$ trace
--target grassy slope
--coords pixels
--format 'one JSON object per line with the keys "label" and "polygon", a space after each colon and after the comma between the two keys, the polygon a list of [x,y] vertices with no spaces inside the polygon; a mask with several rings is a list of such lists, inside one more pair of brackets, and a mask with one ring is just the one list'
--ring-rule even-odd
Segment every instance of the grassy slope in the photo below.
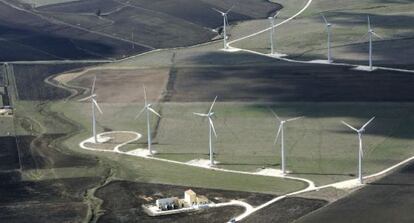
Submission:
{"label": "grassy slope", "polygon": [[[286,125],[287,167],[297,175],[314,180],[319,184],[327,183],[351,178],[356,171],[357,161],[357,137],[339,122],[345,120],[357,126],[369,119],[373,115],[378,117],[368,129],[364,139],[365,152],[364,167],[365,174],[376,172],[394,164],[414,154],[411,149],[414,143],[410,131],[413,119],[409,111],[413,109],[413,104],[361,103],[283,103],[272,106],[282,117],[291,117],[301,115],[307,116],[305,119]],[[219,103],[215,110],[218,117],[215,123],[219,136],[216,143],[217,159],[222,163],[221,167],[240,170],[254,171],[262,167],[278,168],[280,163],[279,145],[275,148],[273,144],[274,135],[277,128],[277,124],[265,106],[258,106],[246,104]],[[157,140],[161,144],[157,146],[161,157],[182,160],[189,160],[201,157],[207,158],[207,132],[206,123],[192,116],[191,111],[204,111],[208,104],[191,103],[193,104],[169,104],[163,105],[164,118],[161,124]]]}
{"label": "grassy slope", "polygon": [[[414,143],[410,131],[414,118],[410,112],[413,108],[414,104],[390,103],[282,103],[271,106],[283,117],[291,117],[301,115],[308,116],[302,120],[287,124],[286,130],[287,167],[296,175],[314,180],[319,184],[323,184],[352,178],[356,171],[357,159],[357,137],[339,122],[345,120],[358,126],[375,114],[377,118],[367,130],[364,140],[365,155],[364,162],[364,174],[375,173],[414,154],[410,149]],[[218,161],[222,163],[219,167],[253,172],[262,167],[279,168],[280,161],[279,146],[273,146],[274,135],[278,125],[265,105],[259,105],[244,103],[218,103],[215,109],[218,116],[215,123],[219,137],[215,143]],[[208,159],[207,124],[191,114],[195,112],[203,112],[209,105],[205,103],[167,103],[158,106],[163,116],[154,145],[159,152],[158,157],[181,161],[203,158]],[[137,168],[133,174],[123,173],[134,178],[149,181],[173,183],[181,182],[180,171],[189,172],[184,167],[168,164],[160,166],[156,162],[110,154],[106,156],[128,168],[130,160]],[[104,104],[105,116],[99,118],[100,125],[116,130],[133,130],[144,134],[143,139],[146,139],[144,119],[130,122],[140,105]],[[55,104],[53,109],[64,112],[66,116],[84,124],[85,129],[89,124],[88,104],[75,103]],[[75,149],[75,145],[90,133],[85,132],[68,140],[65,145]],[[230,182],[221,182],[225,188],[247,190],[254,185],[235,185]],[[164,175],[163,169],[169,166],[175,166],[176,174]],[[185,180],[188,184],[200,186],[200,179],[194,177],[194,182]],[[270,190],[264,185],[254,186],[254,190],[265,191]],[[218,187],[217,181],[213,181],[203,186]],[[160,170],[152,173],[152,179],[144,177],[149,174],[152,168]],[[136,147],[146,147],[145,140],[141,140]],[[284,189],[283,185],[275,190]],[[395,117],[395,113],[401,114]]]}
{"label": "grassy slope", "polygon": [[[52,109],[63,114],[70,119],[82,124],[82,128],[86,129],[63,143],[74,152],[92,154],[104,159],[117,169],[117,177],[130,180],[135,180],[144,182],[161,183],[212,188],[270,193],[277,194],[297,190],[305,186],[302,182],[290,181],[266,177],[254,176],[249,176],[211,171],[157,161],[108,153],[107,154],[83,151],[78,147],[78,143],[90,135],[89,126],[89,116],[88,112],[89,104],[83,104],[70,102],[66,103],[61,102],[53,104]],[[109,127],[114,130],[137,130],[144,133],[144,122],[140,120],[136,122],[130,122],[137,110],[138,105],[113,105],[103,104],[102,106],[105,113],[105,117],[99,117],[98,120],[101,126]]]}

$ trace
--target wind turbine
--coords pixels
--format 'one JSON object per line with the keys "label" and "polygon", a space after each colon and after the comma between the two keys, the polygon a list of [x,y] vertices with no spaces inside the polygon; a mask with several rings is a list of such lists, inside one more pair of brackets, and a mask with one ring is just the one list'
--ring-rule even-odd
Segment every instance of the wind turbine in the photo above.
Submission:
{"label": "wind turbine", "polygon": [[228,19],[227,14],[234,8],[234,4],[232,7],[225,12],[219,10],[215,8],[211,8],[215,11],[219,13],[223,16],[223,37],[224,45],[224,49],[228,49],[227,42],[227,27],[226,27],[228,23]]}
{"label": "wind turbine", "polygon": [[341,122],[345,125],[351,129],[358,133],[359,144],[359,148],[358,163],[359,161],[358,168],[358,178],[360,183],[363,184],[362,169],[362,160],[363,156],[362,143],[362,134],[365,130],[369,123],[373,121],[375,117],[372,117],[369,121],[364,124],[360,129],[357,129],[347,123],[343,121]]}
{"label": "wind turbine", "polygon": [[368,28],[369,44],[369,68],[371,72],[373,70],[372,53],[372,44],[373,36],[375,36],[381,39],[383,38],[376,33],[375,33],[371,27],[370,17],[369,16],[367,17],[368,23]]}
{"label": "wind turbine", "polygon": [[299,119],[303,117],[302,116],[289,119],[285,120],[280,119],[278,115],[272,110],[271,111],[275,117],[280,123],[275,139],[274,143],[276,146],[276,144],[280,134],[281,138],[281,166],[282,174],[284,175],[286,174],[285,157],[284,138],[284,124],[288,122],[294,121]]}
{"label": "wind turbine", "polygon": [[278,15],[281,12],[279,11],[272,17],[268,17],[268,20],[269,18],[271,24],[270,37],[271,50],[271,54],[272,56],[275,52],[274,51],[274,35],[275,29],[274,31],[275,20]]}
{"label": "wind turbine", "polygon": [[217,96],[216,96],[210,108],[207,113],[192,113],[195,115],[208,118],[209,132],[209,147],[210,161],[210,165],[213,166],[214,164],[213,155],[212,138],[212,134],[213,132],[216,138],[217,136],[213,122],[212,118],[213,114],[214,116],[213,107],[217,99]]}
{"label": "wind turbine", "polygon": [[331,30],[332,24],[327,21],[326,17],[322,14],[322,17],[325,23],[325,25],[327,33],[328,41],[327,39],[327,44],[328,50],[327,55],[328,59],[328,63],[331,63],[332,62],[331,45]]}
{"label": "wind turbine", "polygon": [[99,143],[98,142],[96,131],[96,121],[95,106],[102,115],[103,113],[101,109],[96,100],[97,94],[95,93],[95,89],[96,77],[95,75],[93,82],[91,90],[91,95],[85,98],[78,100],[81,101],[91,100],[92,116],[92,128],[94,140],[95,143]]}
{"label": "wind turbine", "polygon": [[152,107],[152,104],[149,104],[147,101],[147,97],[146,90],[145,86],[143,86],[144,92],[144,108],[136,115],[135,119],[136,119],[145,111],[146,111],[147,127],[148,146],[149,154],[152,155],[153,153],[151,147],[151,137],[150,120],[150,113],[152,113],[161,118],[161,115],[155,111]]}

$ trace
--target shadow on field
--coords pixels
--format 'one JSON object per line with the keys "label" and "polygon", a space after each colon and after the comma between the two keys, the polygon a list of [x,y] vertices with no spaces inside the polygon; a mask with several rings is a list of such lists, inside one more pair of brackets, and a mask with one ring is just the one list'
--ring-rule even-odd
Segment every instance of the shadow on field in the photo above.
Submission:
{"label": "shadow on field", "polygon": [[[103,59],[96,55],[102,55],[102,57],[109,57],[114,55],[115,51],[114,47],[97,41],[79,39],[75,36],[67,37],[55,34],[44,30],[40,31],[34,27],[29,27],[18,25],[7,25],[4,24],[0,24],[0,34],[3,42],[6,41],[7,43],[0,46],[2,52],[0,56],[1,61],[32,60],[51,60],[74,59]],[[84,51],[82,48],[89,49]]]}
{"label": "shadow on field", "polygon": [[[391,29],[396,27],[401,28],[411,28],[414,21],[414,16],[410,15],[392,15],[370,14],[366,14],[346,12],[335,12],[336,15],[330,17],[330,23],[334,24],[350,26],[351,27],[357,25],[367,25],[367,16],[370,16],[371,24],[373,29],[378,28],[384,28]],[[363,35],[365,33],[365,32],[361,34]]]}
{"label": "shadow on field", "polygon": [[[149,49],[138,45],[132,48],[131,44],[122,40],[90,32],[85,27],[83,30],[78,28],[78,24],[68,25],[55,20],[49,15],[37,16],[36,13],[29,13],[23,10],[16,9],[6,4],[0,3],[0,36],[3,42],[8,44],[0,44],[0,59],[3,61],[37,60],[74,59],[95,59],[122,58],[128,55],[135,54]],[[25,9],[29,10],[30,6]]]}
{"label": "shadow on field", "polygon": [[[285,102],[289,101],[302,102],[409,102],[414,101],[414,94],[412,90],[414,83],[414,75],[408,73],[379,70],[371,72],[356,71],[346,66],[334,66],[318,64],[304,64],[273,60],[269,58],[241,53],[228,54],[212,52],[195,56],[191,63],[205,66],[183,67],[178,67],[171,100],[180,102],[195,101],[211,101],[217,94],[220,101],[272,102]],[[238,63],[239,58],[244,62]],[[256,61],[263,61],[258,65]]]}

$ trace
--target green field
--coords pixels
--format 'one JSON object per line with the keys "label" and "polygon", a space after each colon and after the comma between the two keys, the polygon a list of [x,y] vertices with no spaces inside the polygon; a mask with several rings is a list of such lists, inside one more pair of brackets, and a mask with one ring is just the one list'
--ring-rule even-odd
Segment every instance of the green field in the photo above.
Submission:
{"label": "green field", "polygon": [[[326,35],[324,22],[321,17],[322,12],[333,25],[332,34],[333,57],[338,61],[352,61],[356,60],[360,62],[366,60],[367,56],[367,45],[351,45],[368,41],[366,36],[367,30],[367,15],[371,16],[372,27],[384,40],[410,38],[414,36],[413,28],[409,25],[413,23],[412,11],[414,10],[414,3],[409,1],[390,1],[382,2],[373,0],[355,1],[340,1],[314,0],[309,7],[299,16],[293,20],[276,28],[276,35],[275,39],[277,52],[287,54],[291,57],[295,58],[299,57],[306,60],[315,59],[326,59]],[[393,63],[409,64],[412,62],[399,56],[400,51],[394,52],[393,49],[404,49],[404,55],[408,58],[413,52],[405,48],[412,44],[404,42],[393,42],[388,44],[384,43],[387,47],[374,46],[374,60],[380,60],[382,64]],[[265,32],[250,38],[234,43],[233,46],[265,53],[269,53],[270,49],[269,36],[269,32]],[[238,33],[249,34],[269,27],[269,21],[263,20],[243,22],[233,29],[233,33]],[[301,1],[276,1],[285,6],[276,22],[278,23],[289,17],[301,9],[307,1],[303,0]],[[374,39],[379,42],[382,39]],[[240,36],[236,35],[233,40]]]}
{"label": "green field", "polygon": [[[218,137],[214,143],[216,155],[216,160],[220,162],[219,167],[229,169],[248,171],[254,172],[263,167],[274,168],[279,168],[280,160],[279,152],[280,146],[273,143],[278,124],[267,108],[272,107],[282,117],[307,116],[301,120],[286,124],[285,137],[287,155],[287,168],[295,175],[313,180],[319,185],[338,181],[353,178],[357,167],[357,136],[339,122],[344,120],[358,127],[372,116],[377,117],[364,136],[364,174],[377,172],[413,155],[411,148],[414,144],[411,133],[411,127],[414,121],[412,111],[414,104],[394,103],[284,103],[268,105],[264,104],[242,103],[218,103],[215,108],[217,117],[215,121]],[[163,117],[160,123],[154,142],[154,147],[159,153],[157,157],[186,162],[195,159],[208,159],[208,130],[206,122],[192,114],[192,112],[204,112],[209,105],[208,103],[166,103],[157,106]],[[103,104],[105,115],[99,118],[99,125],[114,130],[132,130],[142,133],[143,137],[136,146],[142,148],[146,147],[146,131],[144,119],[133,121],[134,116],[140,105]],[[88,104],[70,103],[58,103],[51,108],[62,112],[68,117],[82,123],[86,129],[89,125]],[[76,150],[76,144],[85,138],[89,132],[85,131],[66,141],[66,145]],[[123,165],[128,166],[122,160],[137,160],[132,165],[138,165],[142,162],[157,162],[153,161],[144,161],[138,158],[109,155]],[[158,179],[154,174],[152,181],[168,181],[172,180],[160,175]],[[162,164],[162,167],[154,164],[157,168],[164,168],[171,164]],[[134,173],[142,171],[139,167]],[[155,126],[156,120],[151,123]]]}
{"label": "green field", "polygon": [[[297,190],[306,186],[301,182],[267,177],[225,173],[163,162],[110,153],[101,153],[81,150],[78,146],[79,142],[91,136],[90,124],[89,104],[84,103],[66,102],[59,102],[52,105],[51,109],[81,124],[82,131],[62,143],[70,150],[68,151],[84,154],[93,155],[105,160],[110,166],[114,168],[116,173],[116,178],[124,179],[143,182],[172,184],[176,185],[193,186],[231,190],[250,191],[277,194],[284,193]],[[103,127],[113,130],[133,130],[144,134],[145,128],[145,124],[143,120],[134,121],[134,117],[140,105],[102,104],[102,108],[105,112],[104,116],[99,116],[98,119],[100,131],[103,131]],[[139,147],[145,147],[145,145],[139,145]]]}

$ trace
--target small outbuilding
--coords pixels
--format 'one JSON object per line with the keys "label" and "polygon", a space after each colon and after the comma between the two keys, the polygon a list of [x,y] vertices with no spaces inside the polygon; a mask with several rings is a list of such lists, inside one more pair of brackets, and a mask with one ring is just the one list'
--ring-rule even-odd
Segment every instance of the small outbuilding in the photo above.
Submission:
{"label": "small outbuilding", "polygon": [[165,198],[156,200],[156,205],[159,209],[164,210],[171,210],[179,208],[179,199],[176,197],[173,197],[169,198]]}
{"label": "small outbuilding", "polygon": [[184,192],[184,199],[186,203],[190,206],[196,205],[197,203],[197,198],[196,193],[192,190],[190,189]]}

